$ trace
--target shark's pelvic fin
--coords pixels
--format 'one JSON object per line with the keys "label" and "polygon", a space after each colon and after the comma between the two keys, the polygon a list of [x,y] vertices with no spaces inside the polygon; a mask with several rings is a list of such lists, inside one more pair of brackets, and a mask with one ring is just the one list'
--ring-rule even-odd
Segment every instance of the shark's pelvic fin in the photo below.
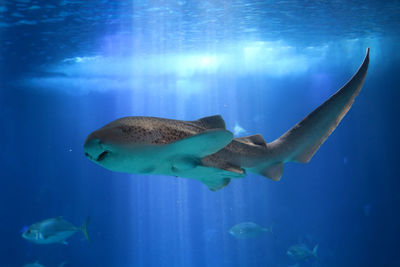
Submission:
{"label": "shark's pelvic fin", "polygon": [[263,166],[259,166],[253,170],[274,180],[279,180],[283,171],[283,163],[291,161],[305,163],[309,162],[312,157],[328,137],[335,129],[353,104],[354,100],[359,93],[361,89],[367,73],[369,62],[369,48],[368,48],[363,62],[353,77],[340,89],[326,101],[312,112],[296,125],[272,143],[267,144],[268,149],[272,151],[274,163]]}
{"label": "shark's pelvic fin", "polygon": [[241,168],[233,165],[227,164],[226,165],[222,165],[218,167],[229,172],[237,174],[239,177],[243,175],[245,175],[245,171]]}
{"label": "shark's pelvic fin", "polygon": [[261,169],[259,173],[264,176],[276,181],[280,180],[281,177],[283,172],[283,162],[278,162],[273,164],[272,164],[262,169]]}
{"label": "shark's pelvic fin", "polygon": [[191,121],[191,123],[193,123],[204,128],[209,129],[226,129],[225,123],[221,115],[216,115],[212,116],[201,118],[195,121]]}
{"label": "shark's pelvic fin", "polygon": [[210,190],[214,192],[221,189],[229,184],[231,179],[229,178],[222,178],[220,179],[203,179],[201,180],[203,184],[205,184]]}

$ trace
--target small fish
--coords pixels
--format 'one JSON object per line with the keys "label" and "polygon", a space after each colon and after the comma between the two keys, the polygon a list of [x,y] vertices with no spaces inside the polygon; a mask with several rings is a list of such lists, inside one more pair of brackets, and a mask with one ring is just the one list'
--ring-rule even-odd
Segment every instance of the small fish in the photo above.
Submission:
{"label": "small fish", "polygon": [[60,217],[55,218],[51,218],[31,225],[23,232],[22,237],[37,244],[49,244],[58,243],[67,244],[66,240],[71,236],[77,232],[82,231],[86,238],[90,241],[87,231],[87,225],[89,221],[89,216],[81,227],[77,227]]}
{"label": "small fish", "polygon": [[300,260],[304,260],[315,257],[316,259],[317,257],[318,244],[316,245],[315,246],[312,251],[304,244],[297,244],[290,247],[287,252],[287,255],[293,259],[298,261]]}
{"label": "small fish", "polygon": [[[29,263],[22,266],[24,267],[46,267],[43,265],[39,264],[39,262],[37,261],[33,263]],[[59,267],[63,267],[66,263],[67,262],[62,262],[62,263],[57,266]]]}
{"label": "small fish", "polygon": [[257,224],[252,222],[244,222],[236,225],[232,227],[229,231],[230,234],[239,239],[245,239],[254,238],[260,236],[262,233],[269,232],[273,234],[271,225],[269,228],[264,228]]}

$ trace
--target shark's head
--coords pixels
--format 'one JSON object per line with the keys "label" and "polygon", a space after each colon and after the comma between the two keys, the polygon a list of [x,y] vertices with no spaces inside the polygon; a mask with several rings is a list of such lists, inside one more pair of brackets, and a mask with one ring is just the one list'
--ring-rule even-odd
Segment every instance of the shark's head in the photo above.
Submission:
{"label": "shark's head", "polygon": [[140,121],[138,122],[128,116],[127,118],[117,120],[91,133],[87,138],[84,144],[84,150],[86,157],[103,167],[112,171],[134,173],[142,173],[147,170],[151,160],[151,151],[154,147],[150,139],[151,134],[147,129],[146,125],[141,125]]}
{"label": "shark's head", "polygon": [[110,155],[111,150],[105,146],[105,145],[104,141],[99,138],[97,138],[95,132],[90,135],[89,135],[84,144],[84,146],[85,156],[89,158],[91,160],[101,165],[100,162],[104,160],[108,155],[108,158],[111,154]]}

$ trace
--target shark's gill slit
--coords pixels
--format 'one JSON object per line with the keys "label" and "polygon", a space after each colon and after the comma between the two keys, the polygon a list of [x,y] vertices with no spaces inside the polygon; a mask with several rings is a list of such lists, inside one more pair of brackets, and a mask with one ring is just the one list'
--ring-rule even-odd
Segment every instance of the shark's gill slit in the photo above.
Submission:
{"label": "shark's gill slit", "polygon": [[109,152],[109,151],[106,150],[104,151],[98,156],[97,161],[100,161],[104,159]]}

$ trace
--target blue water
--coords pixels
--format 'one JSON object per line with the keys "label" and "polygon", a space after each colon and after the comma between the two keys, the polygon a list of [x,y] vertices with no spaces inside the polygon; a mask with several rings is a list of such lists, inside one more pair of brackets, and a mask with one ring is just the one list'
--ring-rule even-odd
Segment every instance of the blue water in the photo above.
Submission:
{"label": "blue water", "polygon": [[[0,267],[20,266],[37,261],[45,266],[57,266],[63,261],[68,266],[146,266],[223,267],[266,266],[400,266],[399,166],[400,66],[399,37],[400,1],[272,1],[79,1],[1,0],[0,5],[0,138],[1,142],[0,209]],[[213,193],[198,181],[174,177],[131,175],[111,172],[93,163],[84,156],[82,144],[88,134],[111,121],[124,116],[151,116],[187,120],[218,114],[224,117],[228,129],[240,136],[261,133],[267,142],[275,140],[325,100],[349,79],[361,63],[367,46],[371,49],[370,67],[363,89],[348,114],[308,164],[286,163],[282,180],[277,182],[252,174],[242,179],[232,180],[228,186]],[[23,226],[60,215],[79,227],[90,216],[89,232],[91,243],[79,232],[68,240],[69,244],[36,245],[20,237]],[[253,239],[237,240],[228,231],[234,224],[250,221],[266,227],[272,226],[276,237],[267,233]],[[287,248],[296,244],[306,244],[310,249],[319,243],[318,258],[297,262],[286,255]]]}

